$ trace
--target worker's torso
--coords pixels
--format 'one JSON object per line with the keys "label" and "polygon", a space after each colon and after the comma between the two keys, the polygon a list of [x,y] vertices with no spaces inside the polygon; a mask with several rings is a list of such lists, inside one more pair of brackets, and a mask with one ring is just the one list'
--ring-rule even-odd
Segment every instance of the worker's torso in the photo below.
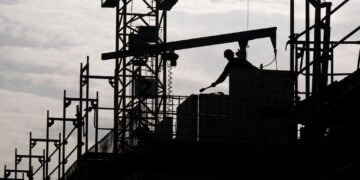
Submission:
{"label": "worker's torso", "polygon": [[243,68],[256,69],[256,67],[254,66],[246,60],[237,58],[236,58],[233,60],[229,61],[229,64],[228,64],[230,68]]}

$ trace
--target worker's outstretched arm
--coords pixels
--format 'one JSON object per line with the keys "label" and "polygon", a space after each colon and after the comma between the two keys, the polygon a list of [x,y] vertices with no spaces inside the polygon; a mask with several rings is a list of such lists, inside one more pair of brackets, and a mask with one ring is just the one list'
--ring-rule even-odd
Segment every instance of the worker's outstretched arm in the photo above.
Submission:
{"label": "worker's outstretched arm", "polygon": [[225,81],[226,77],[228,76],[230,67],[228,63],[225,68],[224,69],[224,70],[217,80],[210,85],[213,87],[214,87],[219,84]]}

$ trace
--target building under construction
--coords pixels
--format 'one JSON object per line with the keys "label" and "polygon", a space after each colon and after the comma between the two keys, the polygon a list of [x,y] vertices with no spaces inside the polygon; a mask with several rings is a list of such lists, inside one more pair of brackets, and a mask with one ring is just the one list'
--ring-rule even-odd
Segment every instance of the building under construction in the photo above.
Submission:
{"label": "building under construction", "polygon": [[[90,63],[81,64],[79,80],[79,97],[68,97],[64,90],[63,117],[52,117],[48,111],[46,126],[46,137],[36,138],[30,134],[28,154],[22,155],[15,150],[15,158],[13,166],[5,166],[3,179],[59,179],[68,180],[91,179],[147,180],[152,179],[243,179],[250,180],[275,179],[310,180],[360,179],[360,150],[356,144],[360,127],[356,108],[360,106],[360,71],[345,73],[334,72],[334,50],[340,45],[358,46],[360,41],[347,41],[350,37],[359,31],[360,26],[346,34],[339,40],[331,40],[331,16],[336,14],[350,0],[345,0],[335,7],[331,3],[318,0],[305,0],[305,26],[303,32],[295,32],[294,0],[290,0],[290,33],[288,43],[290,54],[290,68],[286,71],[260,69],[232,68],[229,73],[229,94],[195,94],[188,97],[173,95],[169,90],[169,79],[172,67],[177,65],[178,56],[176,52],[180,50],[235,42],[239,44],[239,54],[246,51],[248,42],[263,38],[269,38],[274,50],[275,62],[277,52],[276,27],[267,28],[168,42],[167,37],[167,13],[176,7],[177,0],[102,0],[101,7],[107,10],[116,10],[116,50],[102,54],[102,60],[115,61],[114,76],[92,75],[89,71]],[[89,82],[93,79],[101,79],[108,81],[114,92],[114,100],[113,107],[101,107],[99,96],[91,97]],[[100,110],[114,115],[112,128],[104,128],[99,125],[101,121]],[[56,123],[61,123],[62,130],[57,137],[51,137],[51,127]],[[46,147],[41,155],[33,153],[33,149],[42,141]],[[18,166],[24,158],[28,159],[28,168],[19,170]],[[76,136],[77,142],[74,147],[69,147],[68,139]],[[76,116],[69,115],[70,108],[75,108]],[[335,81],[335,76],[345,76],[341,81]],[[140,7],[132,7],[132,1],[136,1]],[[95,138],[95,144],[90,143],[89,138]],[[75,161],[70,161],[72,156],[76,156]],[[360,63],[360,53],[358,58],[358,67]]]}

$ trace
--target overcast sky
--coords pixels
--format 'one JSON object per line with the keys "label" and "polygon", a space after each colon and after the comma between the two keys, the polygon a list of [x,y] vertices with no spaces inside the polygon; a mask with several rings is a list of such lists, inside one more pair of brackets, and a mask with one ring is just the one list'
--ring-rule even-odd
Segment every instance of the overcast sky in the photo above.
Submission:
{"label": "overcast sky", "polygon": [[[112,75],[114,65],[112,61],[100,61],[101,53],[114,50],[115,9],[101,9],[99,0],[59,0],[55,1],[47,0],[0,0],[0,143],[0,168],[7,164],[9,168],[14,168],[14,149],[18,147],[20,153],[25,154],[28,150],[29,131],[33,131],[34,137],[44,137],[45,131],[46,110],[50,110],[51,116],[61,116],[63,91],[67,89],[69,96],[77,96],[78,90],[79,63],[86,61],[86,56],[90,55],[91,74],[106,75]],[[168,16],[168,35],[169,41],[242,31],[247,30],[247,0],[180,0]],[[236,43],[218,46],[206,47],[176,52],[180,55],[177,66],[173,71],[173,93],[177,95],[189,95],[197,92],[201,88],[209,85],[220,75],[226,62],[223,58],[223,50],[229,48],[236,50],[238,48]],[[250,0],[249,22],[249,29],[265,28],[274,26],[278,27],[278,68],[284,70],[289,69],[289,59],[285,47],[289,32],[289,0]],[[359,9],[360,5],[360,0],[352,0],[332,17],[332,39],[337,41],[359,25],[360,13]],[[265,39],[249,42],[248,60],[256,66],[269,63],[274,58],[270,40]],[[336,52],[336,71],[341,72],[350,72],[355,70],[358,56],[359,46],[340,46]],[[92,92],[100,91],[100,97],[104,104],[110,104],[112,92],[107,82],[96,81],[91,84]],[[303,2],[296,1],[297,23],[297,32],[303,31],[304,22],[304,11]],[[221,91],[227,93],[227,82],[208,92],[216,92]],[[349,40],[360,40],[358,33]],[[342,1],[333,0],[334,7]],[[111,119],[110,115],[103,114],[104,119]],[[0,178],[4,171],[0,170]],[[275,69],[274,65],[267,68]]]}

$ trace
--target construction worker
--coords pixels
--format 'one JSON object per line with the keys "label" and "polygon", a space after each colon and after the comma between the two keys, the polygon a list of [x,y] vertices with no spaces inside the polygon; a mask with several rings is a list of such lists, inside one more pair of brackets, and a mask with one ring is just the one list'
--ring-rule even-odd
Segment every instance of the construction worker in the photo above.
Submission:
{"label": "construction worker", "polygon": [[226,78],[230,72],[230,69],[233,68],[241,68],[254,69],[258,69],[246,60],[246,50],[240,50],[236,53],[238,57],[239,58],[235,58],[234,52],[232,50],[228,49],[224,51],[224,57],[229,61],[227,65],[225,66],[224,70],[217,80],[211,84],[211,87],[214,87],[219,84],[223,82]]}

